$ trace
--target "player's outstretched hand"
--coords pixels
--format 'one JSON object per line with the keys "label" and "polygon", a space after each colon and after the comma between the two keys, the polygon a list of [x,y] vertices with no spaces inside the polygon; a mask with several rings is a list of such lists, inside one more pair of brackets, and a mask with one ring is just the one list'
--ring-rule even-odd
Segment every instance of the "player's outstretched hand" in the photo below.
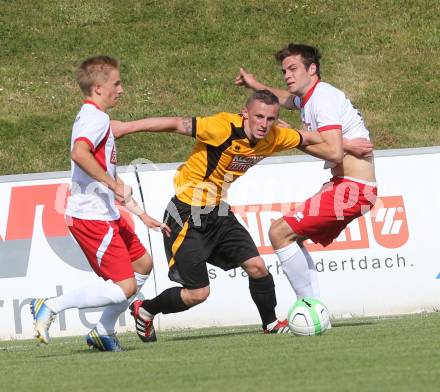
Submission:
{"label": "player's outstretched hand", "polygon": [[239,86],[243,86],[248,88],[255,89],[258,83],[254,75],[248,72],[243,68],[240,68],[239,73],[235,79],[235,84]]}
{"label": "player's outstretched hand", "polygon": [[146,214],[143,214],[140,218],[147,227],[152,229],[156,231],[162,231],[169,238],[171,234],[171,230],[169,226],[162,222],[158,221],[151,217]]}
{"label": "player's outstretched hand", "polygon": [[360,158],[364,158],[373,156],[373,150],[374,146],[370,140],[365,138],[359,138],[347,139],[343,138],[344,151],[356,157]]}

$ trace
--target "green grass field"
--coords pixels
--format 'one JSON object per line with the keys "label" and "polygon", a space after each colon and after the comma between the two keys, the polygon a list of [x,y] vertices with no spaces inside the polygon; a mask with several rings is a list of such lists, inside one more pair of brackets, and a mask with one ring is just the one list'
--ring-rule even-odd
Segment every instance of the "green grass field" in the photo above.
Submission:
{"label": "green grass field", "polygon": [[[82,0],[0,0],[0,175],[50,171],[70,169],[69,147],[71,127],[82,98],[73,78],[74,69],[83,58],[98,54],[108,54],[120,59],[125,93],[120,105],[111,112],[112,118],[124,120],[163,115],[205,115],[221,111],[239,111],[247,95],[246,90],[235,87],[233,81],[240,65],[250,70],[266,83],[283,87],[282,76],[272,56],[279,47],[291,41],[304,42],[319,46],[323,52],[322,78],[342,89],[362,112],[377,149],[440,145],[440,3],[436,0],[268,0],[235,1],[231,0],[139,0],[86,2]],[[157,344],[142,344],[134,334],[123,334],[120,339],[127,351],[122,353],[100,353],[89,351],[81,337],[54,339],[50,346],[39,346],[33,341],[0,341],[0,391],[205,391],[433,391],[438,391],[440,378],[438,329],[440,312],[395,318],[373,318],[336,321],[333,329],[322,337],[264,336],[257,327],[218,328],[160,333]],[[191,138],[162,134],[130,136],[119,141],[118,163],[127,164],[138,157],[158,162],[183,161],[193,145]],[[299,124],[296,114],[284,111],[281,116],[294,124]]]}
{"label": "green grass field", "polygon": [[88,350],[82,338],[55,338],[49,346],[39,346],[33,341],[18,341],[0,342],[1,377],[2,390],[25,391],[83,391],[136,390],[160,392],[165,391],[323,391],[438,391],[440,379],[438,329],[440,313],[433,313],[391,318],[370,318],[334,321],[333,328],[322,336],[314,337],[295,337],[291,335],[263,335],[257,326],[203,329],[159,333],[157,343],[144,344],[133,334],[121,334],[120,339],[127,351],[122,353],[104,353]]}
{"label": "green grass field", "polygon": [[[205,115],[221,111],[239,111],[247,95],[246,90],[235,87],[233,81],[240,66],[246,67],[267,83],[283,87],[280,69],[273,59],[274,52],[287,42],[298,41],[318,45],[323,52],[322,69],[323,79],[343,89],[363,114],[378,149],[440,145],[440,3],[436,0],[266,0],[235,1],[231,0],[139,0],[86,2],[82,0],[0,0],[0,175],[7,174],[69,170],[69,144],[72,123],[81,103],[80,92],[73,79],[73,71],[82,59],[91,55],[108,54],[120,59],[125,93],[120,105],[110,113],[116,119],[129,119],[155,115]],[[190,138],[162,134],[131,136],[120,141],[118,159],[121,164],[127,164],[134,159],[143,158],[156,162],[178,162],[184,160],[192,145]],[[298,124],[297,115],[284,111],[281,117]]]}

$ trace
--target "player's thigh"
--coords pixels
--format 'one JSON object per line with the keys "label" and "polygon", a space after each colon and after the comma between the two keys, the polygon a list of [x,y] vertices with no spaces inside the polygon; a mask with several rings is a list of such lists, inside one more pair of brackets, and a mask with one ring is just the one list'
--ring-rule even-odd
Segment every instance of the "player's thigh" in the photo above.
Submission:
{"label": "player's thigh", "polygon": [[209,285],[209,281],[206,263],[212,248],[213,244],[206,240],[204,233],[201,233],[193,228],[188,221],[180,228],[172,227],[172,235],[168,238],[164,236],[164,245],[167,256],[169,269],[169,277],[170,279],[183,285],[184,287],[192,289],[199,289]]}
{"label": "player's thigh", "polygon": [[195,229],[190,218],[191,210],[191,206],[181,202],[174,197],[168,205],[164,215],[164,222],[171,228],[171,235],[168,237],[164,235],[163,238],[165,251],[169,268],[169,278],[173,281],[177,282],[190,289],[199,289],[209,285],[209,279],[206,265],[206,261],[213,247],[212,243],[206,239],[206,233]]}
{"label": "player's thigh", "polygon": [[73,218],[69,229],[83,251],[89,263],[94,271],[100,276],[105,279],[110,279],[115,282],[131,278],[134,276],[131,264],[130,256],[124,242],[119,233],[118,225],[111,221],[98,221],[84,220]]}
{"label": "player's thigh", "polygon": [[269,232],[269,238],[271,242],[275,249],[278,249],[284,245],[290,243],[299,239],[298,235],[284,218],[285,217],[281,217],[273,222],[270,227]]}
{"label": "player's thigh", "polygon": [[[308,199],[294,210],[283,217],[286,222],[297,235],[302,238],[310,238],[314,243],[319,243],[325,246],[329,245],[351,221],[362,215],[364,202],[362,198],[359,198],[358,185],[348,187],[345,183],[340,185],[340,180],[335,180],[325,184],[318,193]],[[355,188],[356,200],[351,200],[353,197],[353,190]],[[341,190],[343,185],[343,193]]]}
{"label": "player's thigh", "polygon": [[302,239],[306,238],[310,239],[316,243],[320,243],[323,245],[327,245],[335,238],[345,225],[341,222],[338,222],[335,213],[333,199],[332,195],[327,192],[323,192],[315,195],[304,202],[282,218],[295,234]]}
{"label": "player's thigh", "polygon": [[138,265],[147,264],[151,267],[151,259],[136,233],[135,233],[133,224],[122,216],[119,220],[114,222],[119,225],[119,233],[125,245],[130,256],[130,260]]}
{"label": "player's thigh", "polygon": [[252,238],[249,233],[238,221],[231,211],[227,217],[219,217],[219,229],[217,233],[217,238],[216,245],[208,261],[212,264],[217,266],[225,270],[233,269],[239,266],[244,262],[255,257],[259,256],[258,250]]}

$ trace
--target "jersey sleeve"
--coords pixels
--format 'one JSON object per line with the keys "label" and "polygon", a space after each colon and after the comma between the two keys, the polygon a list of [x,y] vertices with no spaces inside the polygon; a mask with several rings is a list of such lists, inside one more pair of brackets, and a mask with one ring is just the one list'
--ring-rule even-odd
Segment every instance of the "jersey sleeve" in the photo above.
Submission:
{"label": "jersey sleeve", "polygon": [[334,129],[338,129],[342,130],[342,108],[340,102],[339,96],[330,90],[325,90],[320,92],[317,102],[315,102],[314,109],[317,127],[317,130],[320,132]]}
{"label": "jersey sleeve", "polygon": [[297,147],[302,144],[302,137],[300,133],[296,130],[287,128],[279,127],[275,127],[276,141],[275,139],[276,144],[275,151],[281,151]]}
{"label": "jersey sleeve", "polygon": [[197,117],[193,118],[193,136],[199,141],[209,145],[216,146],[220,145],[230,136],[231,132],[231,120],[227,114],[228,113],[219,113],[213,116],[205,117]]}
{"label": "jersey sleeve", "polygon": [[106,114],[98,116],[95,116],[91,118],[85,119],[75,126],[75,131],[74,142],[83,141],[87,143],[90,147],[92,151],[96,151],[95,150],[106,135],[110,127],[110,118]]}

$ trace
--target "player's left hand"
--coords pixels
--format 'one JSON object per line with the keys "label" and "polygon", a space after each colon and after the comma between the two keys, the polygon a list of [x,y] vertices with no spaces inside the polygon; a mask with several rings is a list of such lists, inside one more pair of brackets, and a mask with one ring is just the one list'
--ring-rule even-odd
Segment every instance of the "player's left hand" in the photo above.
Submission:
{"label": "player's left hand", "polygon": [[358,158],[364,158],[373,156],[373,150],[374,146],[370,140],[365,138],[359,138],[348,139],[344,138],[343,141],[344,151]]}
{"label": "player's left hand", "polygon": [[147,227],[152,229],[156,231],[162,231],[169,238],[171,234],[171,230],[169,226],[162,222],[158,221],[151,217],[146,214],[143,214],[140,218],[142,221]]}
{"label": "player's left hand", "polygon": [[240,68],[238,74],[235,79],[235,84],[238,86],[243,86],[249,88],[256,89],[256,87],[258,83],[254,75],[248,72],[243,68]]}

